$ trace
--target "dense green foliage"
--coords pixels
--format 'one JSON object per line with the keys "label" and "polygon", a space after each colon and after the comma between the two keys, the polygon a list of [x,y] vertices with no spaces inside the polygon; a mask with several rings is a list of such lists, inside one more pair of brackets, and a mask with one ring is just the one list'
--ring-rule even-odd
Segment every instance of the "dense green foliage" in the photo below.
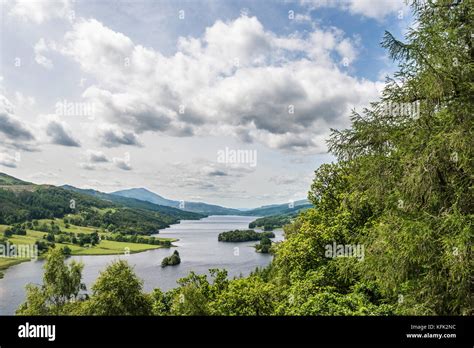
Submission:
{"label": "dense green foliage", "polygon": [[181,259],[178,251],[176,250],[175,250],[172,255],[163,259],[161,265],[163,267],[176,265],[181,263]]}
{"label": "dense green foliage", "polygon": [[[159,206],[142,202],[146,209],[129,207],[73,191],[51,186],[43,186],[31,185],[35,189],[15,191],[0,188],[0,224],[11,224],[39,219],[51,219],[64,217],[64,221],[79,226],[91,226],[114,232],[126,234],[149,234],[158,233],[159,230],[179,221],[177,217],[176,209],[165,207],[158,209]],[[183,217],[202,217],[193,213],[185,212]],[[161,210],[171,211],[173,215],[163,214]],[[132,202],[134,207],[141,205]],[[38,230],[48,231],[40,228]]]}
{"label": "dense green foliage", "polygon": [[[268,268],[256,270],[250,277],[228,280],[226,271],[210,270],[212,281],[205,275],[191,274],[178,282],[179,287],[164,293],[156,289],[149,295],[141,294],[139,285],[129,289],[133,303],[142,305],[140,314],[169,315],[472,315],[472,250],[474,201],[472,197],[473,172],[474,50],[472,39],[474,20],[472,4],[467,1],[416,2],[412,6],[418,25],[408,31],[405,42],[398,41],[387,32],[383,44],[399,64],[399,72],[387,82],[382,99],[360,114],[354,112],[350,129],[340,131],[334,130],[329,141],[330,149],[337,157],[338,163],[324,164],[318,168],[308,196],[314,207],[303,212],[290,224],[285,226],[285,241],[273,245],[274,259]],[[95,303],[100,309],[105,305],[129,313],[129,304],[117,295],[122,284],[111,278],[107,284],[109,296],[99,297],[100,293],[94,293],[91,299],[74,305],[80,307]],[[20,307],[32,314],[46,314],[52,301],[36,288],[28,292],[27,303]],[[364,253],[358,258],[348,255],[335,256],[327,253],[329,247],[337,244],[363,246]],[[418,103],[417,112],[397,112],[407,104]],[[75,295],[77,287],[72,287],[59,299]],[[52,294],[63,293],[53,288]]]}
{"label": "dense green foliage", "polygon": [[31,185],[31,183],[20,180],[14,177],[8,175],[4,173],[0,173],[0,186],[5,185]]}
{"label": "dense green foliage", "polygon": [[9,237],[13,235],[13,234],[18,235],[26,235],[26,229],[24,225],[22,224],[15,224],[11,226],[4,231],[4,235],[5,237]]}
{"label": "dense green foliage", "polygon": [[109,234],[102,237],[105,240],[111,240],[121,242],[138,243],[145,244],[158,245],[162,245],[166,247],[170,247],[171,245],[171,241],[169,240],[161,240],[154,237],[142,237],[135,234],[135,235],[113,234]]}
{"label": "dense green foliage", "polygon": [[264,229],[264,231],[271,231],[275,229],[280,228],[292,222],[297,215],[302,211],[303,211],[309,208],[302,208],[298,207],[296,211],[288,213],[275,215],[259,218],[253,221],[249,224],[249,228],[254,229],[252,228],[260,227]]}
{"label": "dense green foliage", "polygon": [[269,253],[271,248],[272,242],[268,237],[263,237],[262,239],[261,237],[260,243],[259,243],[255,246],[256,250],[257,251],[263,253]]}
{"label": "dense green foliage", "polygon": [[293,206],[291,208],[289,203],[287,204],[280,204],[268,206],[265,206],[253,209],[240,212],[238,215],[253,216],[269,216],[285,214],[297,213],[299,210],[311,208],[313,205],[306,200],[302,200],[293,202]]}
{"label": "dense green foliage", "polygon": [[171,224],[177,222],[173,217],[168,216],[146,210],[125,208],[111,209],[104,212],[93,209],[82,211],[78,216],[65,219],[65,222],[69,222],[79,226],[90,226],[104,229],[112,232],[116,232],[126,234],[149,234],[158,233],[160,229],[167,227]]}
{"label": "dense green foliage", "polygon": [[117,204],[131,208],[153,211],[161,213],[179,219],[193,220],[205,217],[206,215],[175,208],[147,201],[119,195],[115,194],[110,194],[90,189],[81,189],[68,185],[64,185],[62,188],[72,191],[95,197],[104,200],[116,203]]}
{"label": "dense green foliage", "polygon": [[275,236],[273,232],[262,232],[260,233],[253,230],[236,230],[232,231],[223,232],[218,235],[218,241],[229,242],[237,242],[256,241],[260,240],[265,237],[270,238],[274,238]]}
{"label": "dense green foliage", "polygon": [[81,315],[99,315],[103,316],[126,315],[147,315],[151,314],[151,301],[149,297],[142,292],[143,283],[134,273],[132,268],[128,265],[126,261],[120,260],[111,264],[99,277],[92,287],[92,294],[90,299],[82,303],[78,310]]}
{"label": "dense green foliage", "polygon": [[64,261],[65,256],[61,249],[53,249],[48,253],[47,260],[44,266],[43,285],[40,287],[33,285],[27,285],[26,301],[17,309],[17,314],[24,315],[55,315],[68,314],[71,309],[71,300],[79,300],[79,292],[86,289],[84,284],[80,282],[83,265],[73,261],[68,266]]}
{"label": "dense green foliage", "polygon": [[0,189],[0,224],[10,224],[35,219],[62,217],[67,214],[76,212],[71,206],[71,200],[74,200],[74,205],[79,208],[83,209],[87,209],[94,206],[100,208],[110,206],[108,203],[70,192],[59,188],[47,186],[35,186],[35,190],[24,190],[17,192],[8,189]]}

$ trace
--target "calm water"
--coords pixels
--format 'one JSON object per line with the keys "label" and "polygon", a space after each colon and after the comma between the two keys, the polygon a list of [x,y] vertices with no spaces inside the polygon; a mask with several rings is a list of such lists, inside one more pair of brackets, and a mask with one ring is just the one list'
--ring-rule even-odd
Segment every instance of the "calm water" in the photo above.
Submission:
{"label": "calm water", "polygon": [[[127,255],[93,256],[74,256],[69,259],[84,262],[83,280],[89,290],[99,274],[109,263],[118,258],[127,260],[133,266],[136,273],[144,282],[144,289],[148,292],[157,287],[166,290],[177,286],[176,281],[193,271],[200,274],[207,273],[209,268],[226,268],[230,277],[242,275],[247,275],[257,267],[266,266],[272,260],[272,255],[256,253],[253,246],[257,242],[231,243],[218,242],[217,237],[220,232],[237,229],[245,229],[256,217],[232,216],[211,216],[198,221],[188,219],[161,231],[159,236],[181,239],[176,244],[181,257],[181,264],[164,268],[160,266],[163,258],[172,254],[175,248],[165,249],[158,249],[136,254]],[[9,268],[5,273],[4,279],[0,279],[0,315],[11,315],[24,300],[25,292],[25,285],[29,283],[41,285],[44,260],[33,262],[26,262]],[[279,241],[283,239],[283,234],[281,230],[276,230],[274,241]]]}

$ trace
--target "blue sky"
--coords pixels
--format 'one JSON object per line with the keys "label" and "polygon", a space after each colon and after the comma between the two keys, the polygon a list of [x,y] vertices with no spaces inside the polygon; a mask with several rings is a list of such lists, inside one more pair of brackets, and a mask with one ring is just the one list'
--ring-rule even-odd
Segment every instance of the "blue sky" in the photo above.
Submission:
{"label": "blue sky", "polygon": [[[350,109],[358,110],[379,97],[385,75],[393,73],[396,68],[379,44],[386,29],[401,38],[412,20],[402,1],[390,0],[372,2],[367,0],[229,1],[20,1],[2,1],[0,86],[0,170],[37,183],[64,184],[107,191],[133,187],[145,187],[171,199],[198,200],[234,207],[248,207],[300,199],[306,196],[315,169],[322,163],[334,160],[324,143],[332,128],[346,128],[349,124]],[[217,154],[225,148],[243,156],[225,163],[217,161]],[[255,166],[245,159],[245,154],[257,154]]]}

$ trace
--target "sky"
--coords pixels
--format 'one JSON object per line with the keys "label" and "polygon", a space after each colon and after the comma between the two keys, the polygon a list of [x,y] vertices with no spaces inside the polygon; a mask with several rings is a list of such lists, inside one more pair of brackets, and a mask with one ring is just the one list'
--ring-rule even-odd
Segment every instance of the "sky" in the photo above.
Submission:
{"label": "sky", "polygon": [[343,129],[350,126],[349,118],[352,110],[360,111],[379,97],[386,77],[394,73],[397,68],[380,45],[385,29],[401,39],[413,20],[403,0],[194,1],[144,1],[40,0],[30,1],[0,0],[0,171],[38,184],[69,185],[106,192],[135,187],[144,187],[169,199],[204,202],[239,208],[248,208],[305,198],[316,169],[323,163],[335,161],[325,144],[332,129]]}

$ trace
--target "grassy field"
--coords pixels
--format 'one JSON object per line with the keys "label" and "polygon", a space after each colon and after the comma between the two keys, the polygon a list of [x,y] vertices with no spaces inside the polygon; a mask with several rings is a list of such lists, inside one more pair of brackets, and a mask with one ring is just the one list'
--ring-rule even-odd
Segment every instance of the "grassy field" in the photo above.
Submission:
{"label": "grassy field", "polygon": [[[71,255],[115,255],[127,253],[137,253],[164,247],[165,246],[140,243],[120,242],[102,239],[98,244],[93,246],[87,245],[81,246],[76,244],[66,243],[55,243],[57,248],[62,248],[66,246],[71,250]],[[27,229],[26,235],[13,235],[7,239],[10,244],[25,245],[34,245],[37,239],[42,239],[48,233]],[[110,232],[105,232],[93,227],[87,227],[70,225],[67,229],[62,219],[54,219],[55,223],[60,227],[61,231],[66,232],[90,234],[97,230],[100,236],[110,235]],[[0,278],[4,277],[1,271],[13,265],[30,260],[22,258],[9,258],[0,256]],[[10,226],[6,225],[0,225],[0,232],[1,234]],[[172,242],[177,239],[165,238],[156,238],[163,241],[168,240]],[[38,220],[40,224],[44,222],[49,224],[51,219]]]}
{"label": "grassy field", "polygon": [[[101,230],[98,228],[81,226],[77,226],[73,225],[70,224],[68,228],[65,227],[65,222],[61,219],[54,219],[55,224],[59,226],[61,230],[62,231],[66,232],[81,233],[89,234]],[[50,219],[39,219],[38,221],[40,225],[44,223],[48,224],[52,221],[54,220]]]}
{"label": "grassy field", "polygon": [[[90,234],[96,231],[101,235],[106,235],[111,233],[105,232],[100,229],[101,228],[92,227],[78,226],[69,224],[69,228],[66,228],[63,219],[55,219],[54,218],[54,223],[60,227],[61,231],[66,232],[79,233]],[[39,224],[45,223],[49,224],[53,219],[38,219]],[[154,237],[155,239],[164,241],[169,239],[171,242],[176,241],[175,239],[159,237]],[[2,226],[5,228],[9,226],[4,225],[0,225],[0,232],[3,232]],[[33,232],[45,234],[44,232],[31,231]],[[143,237],[147,238],[146,236]]]}

